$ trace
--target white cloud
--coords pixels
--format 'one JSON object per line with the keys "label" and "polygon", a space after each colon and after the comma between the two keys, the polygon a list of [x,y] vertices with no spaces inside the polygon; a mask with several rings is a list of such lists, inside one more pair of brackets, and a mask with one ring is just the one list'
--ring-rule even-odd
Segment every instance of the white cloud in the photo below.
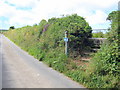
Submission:
{"label": "white cloud", "polygon": [[[90,7],[103,8],[109,8],[111,6],[116,4],[116,2],[117,4],[119,0],[83,0],[83,1],[87,6],[88,4],[88,8],[90,5]],[[80,1],[81,1],[82,0],[80,0]]]}
{"label": "white cloud", "polygon": [[3,16],[8,17],[12,16],[13,12],[14,14],[15,8],[16,7],[12,7],[5,3],[1,1],[0,2],[0,16]]}
{"label": "white cloud", "polygon": [[90,26],[92,26],[93,30],[95,28],[101,29],[102,28],[109,28],[110,26],[110,22],[106,20],[106,19],[108,15],[102,11],[98,10],[96,12],[90,15],[86,16],[86,21],[89,22]]}
{"label": "white cloud", "polygon": [[[117,4],[119,0],[2,0],[4,1],[0,1],[0,16],[3,16],[9,18],[9,21],[6,21],[11,25],[22,26],[20,27],[27,25],[31,25],[35,23],[39,23],[41,19],[48,19],[52,17],[58,17],[63,14],[69,14],[76,13],[81,16],[85,17],[86,19],[90,24],[92,27],[92,25],[101,24],[105,23],[106,21],[107,14],[104,11],[111,8],[112,7]],[[31,7],[33,9],[28,10],[20,9],[16,9],[20,7],[24,7],[23,8],[27,7]]]}
{"label": "white cloud", "polygon": [[13,4],[18,7],[31,7],[35,5],[36,3],[40,1],[41,0],[2,0],[10,4]]}
{"label": "white cloud", "polygon": [[92,25],[99,23],[100,24],[105,22],[108,15],[102,11],[98,10],[96,12],[91,15],[90,15],[86,17],[88,22]]}

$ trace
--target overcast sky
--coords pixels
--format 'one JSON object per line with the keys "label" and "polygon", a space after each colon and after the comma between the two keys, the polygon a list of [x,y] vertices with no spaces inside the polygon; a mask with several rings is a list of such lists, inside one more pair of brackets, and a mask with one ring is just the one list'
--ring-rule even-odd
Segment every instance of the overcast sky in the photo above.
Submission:
{"label": "overcast sky", "polygon": [[47,19],[54,17],[59,17],[64,14],[65,15],[69,14],[70,15],[76,13],[80,16],[83,16],[93,29],[104,28],[108,28],[110,23],[109,21],[106,21],[106,19],[109,13],[113,11],[118,10],[118,1],[120,0],[0,0],[0,29],[9,29],[10,26],[15,26],[15,28],[24,27],[22,26],[37,24],[43,19],[49,20]]}

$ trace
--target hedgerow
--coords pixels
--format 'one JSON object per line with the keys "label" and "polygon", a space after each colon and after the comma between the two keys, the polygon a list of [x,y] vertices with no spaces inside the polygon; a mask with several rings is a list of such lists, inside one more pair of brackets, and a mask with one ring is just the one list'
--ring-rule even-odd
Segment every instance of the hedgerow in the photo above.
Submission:
{"label": "hedgerow", "polygon": [[[79,16],[76,14],[60,18],[52,18],[47,21],[46,20],[42,20],[38,25],[31,26],[27,26],[9,31],[4,33],[4,34],[23,49],[25,50],[39,60],[44,62],[54,69],[59,71],[70,77],[74,80],[80,83],[89,88],[116,88],[116,89],[120,88],[120,77],[119,79],[120,69],[119,55],[118,51],[119,47],[118,43],[119,43],[117,31],[120,29],[116,21],[117,12],[114,12],[108,16],[108,20],[112,20],[112,25],[110,30],[108,34],[107,35],[107,39],[108,39],[101,47],[101,48],[95,55],[91,60],[88,66],[84,66],[78,65],[74,61],[75,56],[77,53],[77,56],[80,55],[82,50],[86,49],[86,48],[88,44],[88,38],[92,37],[92,29],[83,17]],[[64,48],[65,48],[63,39],[65,31],[68,31],[69,35],[68,34],[69,42],[69,54],[73,56],[66,56],[64,53]]]}

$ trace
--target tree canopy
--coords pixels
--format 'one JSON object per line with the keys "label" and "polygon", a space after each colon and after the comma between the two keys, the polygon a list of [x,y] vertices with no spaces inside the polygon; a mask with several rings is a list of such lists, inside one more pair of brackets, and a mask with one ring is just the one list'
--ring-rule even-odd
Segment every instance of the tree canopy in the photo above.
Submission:
{"label": "tree canopy", "polygon": [[14,26],[10,26],[9,30],[10,29],[15,29],[15,27]]}

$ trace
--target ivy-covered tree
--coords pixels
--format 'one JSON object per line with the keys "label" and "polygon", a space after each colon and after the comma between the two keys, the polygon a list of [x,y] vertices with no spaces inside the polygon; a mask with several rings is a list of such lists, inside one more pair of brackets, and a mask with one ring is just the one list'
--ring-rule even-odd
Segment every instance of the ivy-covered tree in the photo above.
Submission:
{"label": "ivy-covered tree", "polygon": [[57,44],[61,44],[57,42],[61,42],[61,41],[58,40],[63,40],[65,30],[66,31],[68,31],[69,45],[69,52],[72,53],[75,51],[79,52],[78,53],[82,50],[83,50],[86,45],[87,47],[89,40],[88,42],[88,37],[89,39],[92,35],[92,29],[89,25],[85,20],[83,17],[76,15],[78,14],[72,14],[74,15],[69,15],[65,17],[59,18],[52,18],[48,20],[48,24],[51,24],[51,26],[50,26],[52,30],[55,33],[51,34],[53,38],[57,40],[54,41],[56,41],[55,45],[56,44],[57,47]]}
{"label": "ivy-covered tree", "polygon": [[120,24],[119,26],[120,22],[119,24],[120,20],[120,14],[119,16],[120,12],[120,11],[115,11],[111,12],[108,16],[107,20],[111,21],[111,28],[109,33],[108,34],[108,40],[112,42],[116,41],[117,39],[117,42],[119,37],[118,36],[120,32]]}
{"label": "ivy-covered tree", "polygon": [[92,29],[89,25],[85,20],[83,17],[76,15],[78,14],[74,14],[65,18],[69,18],[70,23],[69,21],[68,24],[68,28],[67,28],[69,35],[69,48],[70,52],[72,52],[76,51],[78,53],[75,53],[75,54],[79,53],[77,54],[80,54],[82,50],[86,48],[86,47],[89,43],[88,38],[92,37]]}

